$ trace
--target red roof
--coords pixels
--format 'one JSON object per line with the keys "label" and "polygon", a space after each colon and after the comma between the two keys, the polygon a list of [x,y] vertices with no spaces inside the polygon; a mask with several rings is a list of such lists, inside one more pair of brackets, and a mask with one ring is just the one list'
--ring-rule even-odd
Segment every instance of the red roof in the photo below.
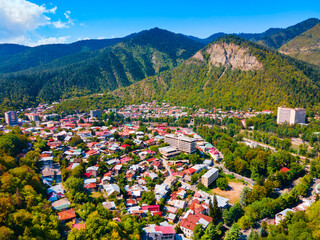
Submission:
{"label": "red roof", "polygon": [[58,217],[60,221],[69,220],[75,218],[76,216],[74,209],[68,209],[70,210],[66,210],[58,213]]}
{"label": "red roof", "polygon": [[161,217],[162,216],[161,211],[155,211],[153,212],[150,213],[154,216],[157,215]]}
{"label": "red roof", "polygon": [[85,229],[86,224],[84,223],[80,224],[73,224],[72,227],[78,229],[78,230],[81,229]]}
{"label": "red roof", "polygon": [[132,158],[127,156],[128,157],[125,157],[121,159],[120,160],[121,163],[126,163],[132,160]]}
{"label": "red roof", "polygon": [[183,171],[185,172],[185,173],[189,175],[192,175],[195,171],[196,173],[196,170],[192,168],[190,168]]}
{"label": "red roof", "polygon": [[98,186],[97,185],[96,183],[88,183],[87,186],[86,184],[84,188],[89,189],[94,189]]}
{"label": "red roof", "polygon": [[280,169],[280,171],[285,172],[285,173],[291,170],[286,167],[284,167]]}
{"label": "red roof", "polygon": [[131,146],[128,144],[124,144],[120,146],[122,147],[121,148],[127,149],[125,148],[129,147]]}
{"label": "red roof", "polygon": [[83,173],[83,176],[88,178],[93,174],[90,172],[86,173]]}
{"label": "red roof", "polygon": [[85,153],[89,155],[93,155],[97,154],[97,151],[93,150],[90,150]]}
{"label": "red roof", "polygon": [[158,205],[151,205],[147,206],[142,206],[141,209],[143,210],[147,210],[153,212],[159,211],[160,210],[160,206]]}
{"label": "red roof", "polygon": [[154,227],[155,231],[159,232],[157,231],[159,231],[163,233],[164,234],[175,234],[175,230],[174,230],[173,226],[156,226]]}

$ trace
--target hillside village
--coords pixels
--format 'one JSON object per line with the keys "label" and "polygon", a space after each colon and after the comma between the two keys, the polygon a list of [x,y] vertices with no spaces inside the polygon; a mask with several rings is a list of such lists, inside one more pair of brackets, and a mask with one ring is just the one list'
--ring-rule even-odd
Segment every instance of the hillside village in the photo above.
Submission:
{"label": "hillside village", "polygon": [[[195,118],[204,118],[211,121],[224,121],[223,119],[236,118],[241,119],[242,128],[246,127],[245,119],[262,114],[270,114],[271,111],[255,112],[250,109],[246,112],[240,111],[223,111],[219,109],[212,111],[201,109],[191,112],[188,108],[171,106],[167,103],[158,104],[155,102],[128,106],[118,109],[113,108],[103,111],[93,109],[90,113],[82,113],[61,117],[57,114],[45,114],[53,107],[49,105],[40,105],[35,109],[27,109],[17,122],[23,133],[30,137],[29,151],[36,146],[41,150],[40,161],[40,175],[47,192],[47,198],[62,224],[66,237],[70,231],[86,229],[86,220],[81,212],[88,202],[99,204],[112,213],[113,221],[121,221],[121,215],[131,215],[143,221],[142,239],[195,239],[199,232],[203,234],[209,226],[215,226],[215,232],[227,231],[231,226],[221,222],[222,212],[237,206],[243,189],[254,190],[256,182],[250,178],[229,170],[223,160],[224,154],[216,148],[214,141],[208,143],[197,131]],[[264,220],[269,224],[279,224],[288,212],[305,211],[315,199],[315,195],[304,198],[292,208],[282,209],[272,217],[268,217]],[[162,119],[166,117],[172,120],[177,126],[170,125]],[[285,175],[291,169],[283,167],[278,171]],[[237,230],[239,235],[243,233],[245,237],[250,232]],[[185,117],[190,118],[188,123],[180,120]],[[11,128],[3,127],[3,132],[9,132]],[[252,148],[258,147],[245,141],[244,142]],[[108,121],[113,123],[106,127]],[[19,156],[24,157],[25,152]]]}

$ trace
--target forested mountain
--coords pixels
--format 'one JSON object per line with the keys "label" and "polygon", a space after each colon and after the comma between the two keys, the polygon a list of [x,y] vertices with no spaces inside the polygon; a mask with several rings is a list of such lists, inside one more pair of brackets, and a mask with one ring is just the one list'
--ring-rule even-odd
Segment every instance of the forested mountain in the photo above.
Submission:
{"label": "forested mountain", "polygon": [[[287,28],[271,28],[266,31],[262,33],[235,33],[231,34],[242,38],[248,40],[258,43],[271,48],[276,49],[280,48],[281,46],[302,33],[312,28],[317,24],[320,23],[320,20],[315,18],[311,18],[302,22]],[[203,39],[191,36],[187,36],[187,37],[205,44],[208,44],[214,41],[223,36],[228,34],[221,32],[220,33],[216,33],[208,37]]]}
{"label": "forested mountain", "polygon": [[116,90],[113,95],[121,98],[127,103],[149,101],[154,99],[161,100],[168,100],[174,104],[207,107],[230,107],[241,109],[252,107],[259,109],[274,109],[280,105],[306,107],[319,106],[320,96],[320,70],[303,62],[298,61],[259,45],[234,36],[225,36],[202,49],[191,58],[175,69],[161,73],[156,76],[148,78],[129,87]]}
{"label": "forested mountain", "polygon": [[[0,98],[2,102],[3,111],[11,107],[23,107],[37,100],[42,101],[52,101],[61,98],[66,98],[113,90],[119,87],[127,86],[146,77],[154,75],[162,71],[174,68],[190,57],[204,45],[202,44],[177,34],[172,33],[168,31],[157,28],[141,32],[132,36],[113,46],[94,51],[84,52],[80,52],[62,57],[45,65],[40,66],[15,73],[3,74],[0,81]],[[77,49],[83,48],[83,44],[78,43]]]}
{"label": "forested mountain", "polygon": [[320,24],[317,24],[317,25],[305,32],[296,37],[280,48],[280,52],[290,56],[294,58],[302,60],[306,62],[320,66]]}
{"label": "forested mountain", "polygon": [[92,51],[101,49],[110,46],[114,45],[122,41],[127,38],[113,38],[115,39],[91,40],[84,40],[69,44],[55,44],[43,45],[35,47],[28,47],[19,45],[11,44],[4,44],[0,45],[0,73],[6,73],[15,72],[27,69],[32,67],[41,66],[50,62],[54,60],[68,55]]}
{"label": "forested mountain", "polygon": [[289,27],[275,34],[266,37],[259,41],[259,43],[260,43],[271,48],[276,49],[280,48],[283,45],[299,35],[304,32],[312,28],[319,23],[320,23],[320,20],[315,18],[311,18],[295,25]]}

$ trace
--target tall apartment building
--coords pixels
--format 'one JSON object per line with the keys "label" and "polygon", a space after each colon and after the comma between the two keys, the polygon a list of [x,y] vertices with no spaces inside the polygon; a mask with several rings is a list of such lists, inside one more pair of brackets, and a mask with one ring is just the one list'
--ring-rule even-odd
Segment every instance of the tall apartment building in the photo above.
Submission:
{"label": "tall apartment building", "polygon": [[207,172],[203,175],[202,174],[201,180],[203,185],[207,187],[211,184],[218,178],[219,174],[219,170],[217,168],[213,168]]}
{"label": "tall apartment building", "polygon": [[90,110],[90,118],[100,118],[101,116],[101,110]]}
{"label": "tall apartment building", "polygon": [[7,111],[9,112],[5,112],[5,121],[7,125],[13,125],[18,124],[18,120],[17,115],[15,111]]}
{"label": "tall apartment building", "polygon": [[167,142],[172,147],[176,148],[179,150],[190,154],[196,152],[196,139],[183,136],[177,137],[175,135],[171,134],[167,134],[166,136],[165,134],[164,141]]}
{"label": "tall apartment building", "polygon": [[26,113],[25,115],[27,116],[30,121],[35,121],[33,122],[39,121],[39,116],[37,114],[33,113]]}
{"label": "tall apartment building", "polygon": [[305,123],[306,111],[305,109],[301,108],[292,108],[280,107],[278,108],[277,119],[277,124],[287,123],[291,125],[299,123]]}

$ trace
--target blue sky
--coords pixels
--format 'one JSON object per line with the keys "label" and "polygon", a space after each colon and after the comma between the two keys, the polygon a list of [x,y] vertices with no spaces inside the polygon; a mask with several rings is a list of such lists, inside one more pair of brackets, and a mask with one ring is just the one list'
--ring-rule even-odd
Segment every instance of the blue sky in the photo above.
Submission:
{"label": "blue sky", "polygon": [[232,0],[226,1],[218,1],[214,0],[208,1],[179,1],[168,0],[156,1],[126,0],[119,1],[99,0],[0,0],[0,42],[8,42],[29,45],[35,45],[51,43],[67,43],[90,38],[105,38],[122,37],[131,33],[155,27],[163,28],[174,32],[197,36],[203,38],[217,32],[237,33],[242,32],[252,33],[264,31],[271,27],[286,27],[297,23],[311,17],[320,18],[320,5],[319,0],[291,1],[236,1]]}

